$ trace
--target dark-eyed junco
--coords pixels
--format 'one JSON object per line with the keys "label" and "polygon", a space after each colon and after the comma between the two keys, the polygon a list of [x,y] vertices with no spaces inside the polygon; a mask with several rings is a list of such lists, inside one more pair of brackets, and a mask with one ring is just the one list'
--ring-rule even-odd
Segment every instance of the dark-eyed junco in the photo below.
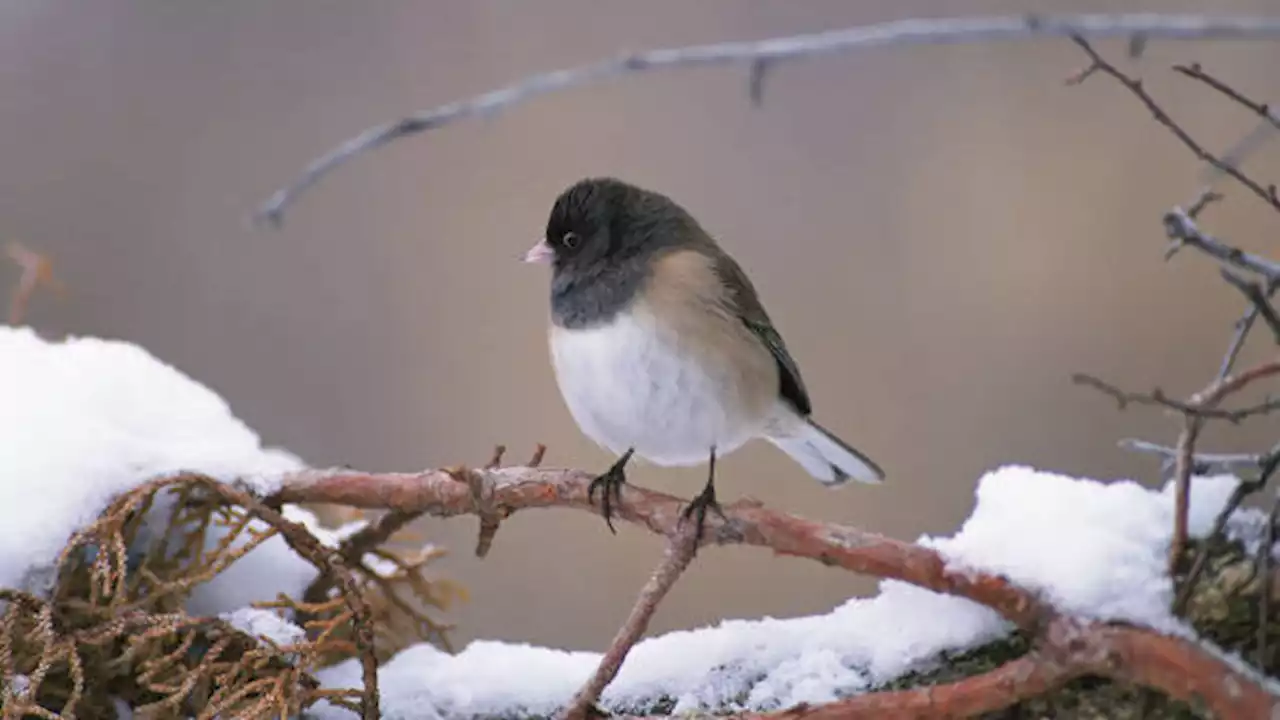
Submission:
{"label": "dark-eyed junco", "polygon": [[715,456],[732,452],[753,438],[764,438],[779,447],[821,482],[831,487],[851,480],[880,483],[885,475],[876,464],[810,419],[811,405],[799,371],[744,271],[679,204],[665,196],[610,177],[579,180],[560,194],[551,210],[543,239],[526,253],[524,260],[552,265],[550,349],[558,385],[574,420],[586,435],[620,457],[591,487],[591,496],[602,488],[602,511],[611,529],[611,495],[618,497],[626,463],[634,453],[656,464],[670,466],[709,463],[708,482],[684,513],[696,512],[700,530],[708,507],[719,511],[714,490]]}

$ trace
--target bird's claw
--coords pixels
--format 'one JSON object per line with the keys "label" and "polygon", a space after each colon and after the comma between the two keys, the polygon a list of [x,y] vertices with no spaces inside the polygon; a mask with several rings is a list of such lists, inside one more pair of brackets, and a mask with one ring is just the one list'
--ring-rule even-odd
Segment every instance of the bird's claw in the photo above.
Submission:
{"label": "bird's claw", "polygon": [[610,531],[616,535],[616,530],[612,523],[613,507],[617,504],[621,504],[621,488],[626,482],[626,478],[623,463],[616,463],[604,473],[593,479],[588,488],[588,501],[594,503],[597,490],[601,492],[601,504],[602,514]]}
{"label": "bird's claw", "polygon": [[694,497],[681,513],[683,520],[688,521],[691,516],[696,516],[696,540],[701,541],[703,534],[706,514],[709,509],[716,513],[723,521],[729,521],[717,500],[714,485],[709,482],[698,496]]}

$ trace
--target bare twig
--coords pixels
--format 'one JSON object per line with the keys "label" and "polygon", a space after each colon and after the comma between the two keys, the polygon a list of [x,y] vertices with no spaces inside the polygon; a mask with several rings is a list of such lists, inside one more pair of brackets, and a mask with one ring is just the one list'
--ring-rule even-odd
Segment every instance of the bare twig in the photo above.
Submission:
{"label": "bare twig", "polygon": [[[1175,526],[1170,546],[1169,565],[1171,575],[1176,577],[1177,569],[1183,557],[1188,537],[1188,522],[1190,485],[1193,462],[1194,444],[1204,422],[1203,418],[1185,414],[1183,428],[1177,443],[1178,453],[1175,480]],[[1280,360],[1273,359],[1244,371],[1216,381],[1190,399],[1193,406],[1202,409],[1211,409],[1226,397],[1253,382],[1280,372]]]}
{"label": "bare twig", "polygon": [[770,60],[763,58],[755,60],[751,63],[750,68],[748,94],[754,106],[759,107],[763,105],[764,85],[767,73],[771,67]]}
{"label": "bare twig", "polygon": [[[1255,305],[1250,305],[1234,325],[1231,340],[1221,362],[1216,378],[1220,380],[1229,375],[1235,364],[1259,313],[1259,308]],[[1268,289],[1268,298],[1273,294],[1278,285],[1271,285]]]}
{"label": "bare twig", "polygon": [[1215,523],[1176,594],[1172,607],[1175,612],[1180,613],[1184,611],[1208,562],[1214,541],[1223,536],[1229,519],[1247,497],[1264,488],[1280,464],[1280,444],[1267,453],[1259,456],[1252,456],[1252,464],[1259,469],[1259,476],[1253,480],[1241,479],[1215,519]]}
{"label": "bare twig", "polygon": [[[368,524],[343,541],[338,550],[347,565],[353,568],[361,565],[366,554],[385,543],[396,533],[419,517],[422,513],[411,513],[391,511],[383,515],[377,522]],[[338,579],[334,574],[327,572],[320,572],[303,593],[303,601],[307,603],[322,603],[328,598],[330,590],[338,584]]]}
{"label": "bare twig", "polygon": [[630,650],[642,636],[658,606],[693,559],[697,551],[696,523],[688,522],[680,526],[674,535],[669,537],[663,559],[642,590],[629,616],[615,636],[593,675],[576,695],[563,715],[564,720],[585,720],[607,686],[613,680]]}
{"label": "bare twig", "polygon": [[1098,53],[1082,34],[1075,34],[1072,39],[1085,51],[1096,70],[1113,78],[1134,95],[1150,112],[1154,119],[1173,133],[1197,158],[1234,179],[1267,203],[1274,209],[1280,211],[1280,200],[1274,185],[1265,186],[1249,177],[1233,165],[1207,150],[1201,145],[1156,102],[1146,90],[1141,80],[1130,76],[1117,68]]}
{"label": "bare twig", "polygon": [[237,488],[206,479],[206,484],[228,499],[275,528],[295,552],[315,565],[320,572],[336,578],[343,591],[342,596],[351,614],[356,647],[361,662],[363,689],[361,697],[361,715],[364,720],[376,720],[380,715],[375,642],[370,610],[359,585],[338,552],[321,544],[306,528],[285,518],[273,505]]}
{"label": "bare twig", "polygon": [[1226,268],[1220,268],[1220,273],[1225,280],[1242,293],[1255,309],[1254,317],[1261,316],[1271,330],[1276,342],[1280,345],[1280,319],[1277,315],[1268,298],[1269,294],[1274,291],[1274,287],[1264,289],[1260,284],[1241,277]]}
{"label": "bare twig", "polygon": [[1180,243],[1190,245],[1213,257],[1224,264],[1232,266],[1260,275],[1272,283],[1280,283],[1280,264],[1263,257],[1245,252],[1201,231],[1195,221],[1181,208],[1174,208],[1164,216],[1163,221],[1168,238]]}
{"label": "bare twig", "polygon": [[1280,117],[1273,112],[1268,104],[1253,100],[1225,82],[1205,72],[1199,63],[1193,63],[1189,65],[1174,65],[1172,70],[1192,79],[1203,83],[1259,116],[1275,129],[1280,130]]}
{"label": "bare twig", "polygon": [[1186,415],[1183,419],[1183,428],[1178,437],[1175,476],[1174,528],[1170,545],[1168,566],[1170,575],[1176,577],[1188,540],[1188,529],[1190,486],[1193,463],[1194,444],[1203,425],[1202,419]]}
{"label": "bare twig", "polygon": [[17,242],[9,242],[6,248],[6,255],[23,270],[20,278],[11,295],[8,321],[10,325],[18,325],[22,322],[31,298],[40,285],[47,285],[59,294],[65,293],[65,285],[53,275],[52,262],[46,255],[36,252]]}
{"label": "bare twig", "polygon": [[535,448],[530,460],[527,464],[529,467],[536,468],[540,467],[544,459],[547,448],[544,444],[538,443]]}
{"label": "bare twig", "polygon": [[1225,196],[1209,187],[1204,187],[1200,192],[1196,198],[1189,206],[1186,211],[1188,216],[1193,219],[1197,218],[1200,214],[1212,204],[1223,200]]}
{"label": "bare twig", "polygon": [[1268,413],[1280,407],[1280,400],[1268,400],[1253,406],[1225,411],[1217,406],[1225,398],[1258,380],[1280,373],[1280,359],[1274,359],[1236,374],[1218,379],[1185,401],[1173,400],[1158,389],[1148,394],[1127,392],[1109,383],[1085,374],[1073,375],[1074,382],[1095,388],[1115,399],[1122,410],[1131,402],[1174,409],[1182,414],[1183,425],[1175,451],[1175,523],[1169,558],[1171,574],[1176,575],[1187,541],[1187,523],[1191,476],[1195,467],[1194,445],[1206,419],[1224,419],[1234,423],[1253,415]]}
{"label": "bare twig", "polygon": [[1170,397],[1158,387],[1147,393],[1139,393],[1126,391],[1097,377],[1083,373],[1076,373],[1071,376],[1074,383],[1091,387],[1113,398],[1121,410],[1127,409],[1130,404],[1161,407],[1198,419],[1218,419],[1236,423],[1256,415],[1267,414],[1280,408],[1280,399],[1268,400],[1246,407],[1225,409],[1214,407],[1203,407],[1191,401],[1182,401]]}
{"label": "bare twig", "polygon": [[[962,568],[953,569],[931,549],[842,526],[816,522],[768,510],[752,500],[724,506],[725,517],[709,514],[700,543],[756,545],[874,576],[898,579],[940,592],[965,597],[992,608],[1036,639],[1036,651],[995,672],[949,685],[892,693],[874,693],[818,707],[806,707],[758,717],[957,717],[975,709],[1000,709],[1084,675],[1110,677],[1157,689],[1176,698],[1201,702],[1218,717],[1266,717],[1280,710],[1280,701],[1259,677],[1244,669],[1230,666],[1195,643],[1140,628],[1119,627],[1061,615],[1033,593],[1016,586],[1004,578]],[[290,475],[273,501],[337,503],[446,516],[478,513],[480,505],[467,486],[445,471],[373,474],[342,470],[311,470]],[[594,475],[579,470],[510,467],[463,471],[480,474],[493,489],[494,501],[514,511],[529,508],[567,507],[596,512],[587,492]],[[669,537],[681,527],[683,500],[634,485],[616,509],[616,516]],[[1201,400],[1207,402],[1263,373],[1258,370],[1230,378]]]}
{"label": "bare twig", "polygon": [[[1195,453],[1193,457],[1193,473],[1198,474],[1205,474],[1213,472],[1236,472],[1242,469],[1256,469],[1263,466],[1270,457],[1280,457],[1280,445],[1266,453]],[[1117,442],[1120,447],[1133,451],[1157,455],[1162,458],[1162,469],[1167,469],[1176,461],[1177,449],[1138,439],[1127,438]]]}
{"label": "bare twig", "polygon": [[1256,640],[1257,648],[1256,665],[1260,667],[1268,667],[1268,647],[1270,623],[1272,582],[1271,577],[1272,554],[1274,550],[1276,539],[1276,524],[1280,517],[1280,494],[1273,501],[1271,510],[1268,517],[1263,540],[1258,550],[1258,570],[1261,581],[1259,600],[1259,621]]}
{"label": "bare twig", "polygon": [[[940,44],[987,43],[1049,37],[1131,38],[1137,34],[1147,39],[1184,40],[1258,39],[1280,37],[1280,17],[1130,14],[1027,15],[901,20],[836,30],[755,41],[731,42],[644,51],[529,77],[506,87],[449,104],[366,130],[309,164],[297,181],[275,193],[257,214],[257,220],[279,226],[286,208],[297,196],[337,167],[356,156],[401,138],[473,117],[489,115],[541,95],[610,80],[639,72],[669,68],[732,64],[769,68],[784,60],[825,56],[870,47]],[[752,88],[760,95],[757,71],[753,73]]]}

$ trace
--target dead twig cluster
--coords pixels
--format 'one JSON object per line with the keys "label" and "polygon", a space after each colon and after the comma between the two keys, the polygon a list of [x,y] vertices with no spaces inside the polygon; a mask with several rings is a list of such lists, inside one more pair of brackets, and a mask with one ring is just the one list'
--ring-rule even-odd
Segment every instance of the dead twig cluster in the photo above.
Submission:
{"label": "dead twig cluster", "polygon": [[[1280,347],[1280,317],[1270,300],[1280,285],[1280,263],[1243,250],[1200,229],[1199,217],[1212,203],[1223,200],[1223,194],[1206,187],[1186,209],[1176,205],[1162,217],[1164,233],[1170,243],[1165,254],[1166,261],[1184,248],[1192,248],[1218,263],[1221,278],[1244,297],[1247,306],[1235,326],[1214,378],[1203,388],[1184,400],[1173,398],[1158,388],[1148,393],[1133,393],[1086,374],[1076,374],[1073,381],[1099,390],[1116,400],[1121,409],[1132,403],[1162,407],[1180,415],[1181,429],[1174,448],[1138,441],[1125,441],[1130,448],[1161,455],[1167,469],[1171,460],[1175,490],[1174,526],[1169,555],[1170,573],[1179,581],[1173,610],[1185,613],[1202,577],[1212,549],[1223,540],[1228,518],[1248,497],[1264,488],[1280,463],[1280,446],[1262,454],[1231,457],[1197,453],[1197,441],[1207,422],[1220,419],[1235,423],[1280,409],[1280,401],[1268,397],[1245,407],[1225,408],[1221,405],[1229,398],[1280,374],[1280,354],[1242,371],[1234,371],[1236,361],[1259,317],[1270,330],[1272,343]],[[1275,183],[1257,180],[1239,168],[1246,148],[1257,140],[1246,137],[1231,154],[1218,155],[1205,148],[1152,97],[1141,79],[1128,74],[1103,57],[1085,38],[1072,38],[1090,59],[1090,65],[1068,81],[1075,83],[1095,74],[1110,77],[1131,93],[1149,113],[1217,176],[1229,178],[1279,212],[1280,202]],[[1189,566],[1186,561],[1190,488],[1193,475],[1213,471],[1255,471],[1256,477],[1245,477],[1216,521],[1213,531]],[[1280,130],[1280,121],[1268,106],[1204,70],[1199,64],[1172,66],[1175,73],[1201,83],[1260,117],[1268,133]],[[1261,664],[1267,657],[1267,635],[1271,617],[1269,583],[1264,580],[1257,613],[1257,644],[1255,656]],[[1256,559],[1256,572],[1263,578],[1270,578],[1274,512]]]}

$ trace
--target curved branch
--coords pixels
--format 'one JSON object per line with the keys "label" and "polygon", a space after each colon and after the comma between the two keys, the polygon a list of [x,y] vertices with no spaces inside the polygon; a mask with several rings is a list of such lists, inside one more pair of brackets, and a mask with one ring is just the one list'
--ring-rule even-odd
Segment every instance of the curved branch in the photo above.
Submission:
{"label": "curved branch", "polygon": [[[894,578],[942,593],[964,597],[988,606],[1036,638],[1034,651],[994,671],[954,683],[911,690],[866,694],[821,706],[802,706],[777,713],[751,714],[742,717],[787,719],[848,717],[903,718],[961,717],[1005,707],[1054,689],[1075,678],[1088,675],[1128,681],[1160,690],[1173,698],[1204,703],[1217,717],[1267,717],[1280,712],[1280,695],[1274,694],[1266,679],[1244,667],[1232,665],[1192,641],[1141,628],[1112,625],[1062,614],[1007,579],[975,571],[948,568],[944,559],[933,550],[840,525],[816,522],[766,509],[757,502],[741,501],[724,507],[725,518],[708,515],[702,544],[750,544],[883,578]],[[320,502],[446,516],[480,513],[483,509],[472,488],[478,483],[490,489],[485,502],[508,513],[531,508],[564,507],[599,512],[587,499],[592,474],[578,470],[520,467],[377,474],[338,469],[305,471],[287,476],[281,490],[267,502]],[[674,496],[627,484],[614,515],[672,539],[679,537],[682,501]],[[1242,382],[1232,377],[1208,396],[1217,399]]]}
{"label": "curved branch", "polygon": [[[746,500],[724,506],[725,518],[707,516],[701,544],[740,544],[771,548],[780,554],[809,558],[858,573],[901,580],[942,593],[964,597],[990,607],[1021,628],[1032,629],[1047,616],[1048,608],[1027,592],[998,577],[948,567],[938,553],[923,547],[845,526],[816,522],[766,509],[757,502]],[[564,507],[599,512],[587,497],[593,474],[573,469],[509,467],[502,468],[429,470],[419,473],[363,473],[343,469],[303,471],[289,476],[280,492],[268,503],[330,503],[362,508],[424,513],[440,517],[478,513],[479,506],[468,483],[457,480],[459,474],[473,477],[492,489],[491,502],[506,513],[533,508]],[[632,485],[622,487],[623,503],[613,515],[670,538],[678,531],[684,501],[678,497]]]}
{"label": "curved branch", "polygon": [[941,717],[968,717],[998,711],[1061,687],[1072,680],[1087,676],[1111,677],[1159,689],[1171,697],[1190,704],[1205,703],[1220,718],[1268,718],[1277,706],[1274,698],[1263,693],[1238,692],[1233,667],[1184,640],[1162,636],[1141,629],[1085,623],[1061,616],[1049,625],[1039,648],[994,670],[951,683],[908,690],[870,693],[819,706],[804,706],[776,713],[739,716],[744,720],[828,720],[858,718],[930,719]]}
{"label": "curved branch", "polygon": [[328,173],[360,154],[404,137],[476,116],[488,116],[537,96],[614,79],[636,72],[703,65],[744,64],[750,67],[750,90],[754,103],[761,99],[765,70],[783,60],[814,57],[888,45],[969,44],[1056,37],[1169,39],[1173,40],[1262,39],[1280,36],[1280,17],[1131,14],[1029,15],[962,18],[909,19],[757,41],[731,42],[650,50],[532,76],[506,87],[448,104],[365,130],[309,164],[294,183],[276,192],[257,214],[257,220],[279,227],[287,206]]}

